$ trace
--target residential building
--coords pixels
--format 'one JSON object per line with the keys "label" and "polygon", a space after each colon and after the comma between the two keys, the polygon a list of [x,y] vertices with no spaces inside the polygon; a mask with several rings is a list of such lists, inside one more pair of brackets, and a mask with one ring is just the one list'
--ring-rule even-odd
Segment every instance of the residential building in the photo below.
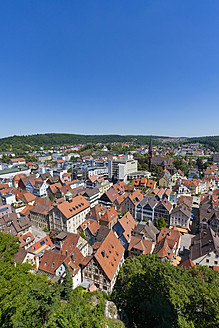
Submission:
{"label": "residential building", "polygon": [[11,206],[8,204],[0,206],[0,218],[4,216],[5,215],[12,213]]}
{"label": "residential building", "polygon": [[190,258],[196,266],[197,265],[206,265],[210,267],[216,266],[219,265],[219,236],[210,228],[206,228],[208,229],[203,230],[197,235],[192,239],[191,247]]}
{"label": "residential building", "polygon": [[97,205],[98,203],[98,201],[100,197],[100,193],[98,188],[87,188],[86,190],[82,192],[83,197],[89,202],[91,207],[93,207]]}
{"label": "residential building", "polygon": [[171,203],[166,199],[165,199],[161,201],[155,206],[154,213],[154,219],[155,223],[160,217],[163,217],[168,226],[170,222],[170,215],[173,207]]}
{"label": "residential building", "polygon": [[118,214],[116,210],[112,207],[112,208],[107,209],[105,213],[99,218],[99,224],[108,227],[110,229],[112,229],[115,224],[117,223],[118,219]]}
{"label": "residential building", "polygon": [[45,250],[45,251],[39,264],[39,266],[38,271],[41,273],[46,273],[48,277],[48,278],[53,279],[58,276],[61,280],[62,281],[66,273],[65,272],[65,267],[64,262],[66,257],[65,256],[53,251],[49,250]]}
{"label": "residential building", "polygon": [[127,212],[113,227],[113,230],[119,240],[125,249],[127,250],[128,248],[129,243],[131,239],[132,233],[137,224],[135,220],[131,214],[129,213],[131,212]]}
{"label": "residential building", "polygon": [[137,225],[132,232],[132,235],[139,238],[144,239],[151,240],[155,245],[157,237],[160,231],[154,226],[151,220],[146,221],[148,222],[142,222],[137,224]]}
{"label": "residential building", "polygon": [[139,256],[152,253],[153,248],[152,247],[152,241],[150,240],[142,239],[138,237],[132,236],[128,248],[128,254],[133,258],[135,258]]}
{"label": "residential building", "polygon": [[126,210],[128,213],[128,210],[135,219],[136,215],[136,211],[137,205],[143,198],[143,193],[139,190],[135,190],[134,192],[127,197],[121,202],[121,206],[122,212],[123,214]]}
{"label": "residential building", "polygon": [[53,230],[57,229],[58,230],[76,233],[78,228],[86,219],[86,215],[89,213],[90,209],[90,205],[89,203],[83,196],[79,195],[69,201],[65,201],[60,204],[59,204],[53,208],[49,217],[50,229]]}
{"label": "residential building", "polygon": [[26,162],[24,158],[14,158],[9,160],[9,164],[14,165],[12,166],[25,165],[26,163]]}
{"label": "residential building", "polygon": [[136,209],[136,217],[135,215],[136,220],[141,222],[142,221],[145,219],[150,220],[153,222],[154,222],[154,212],[155,208],[158,203],[158,199],[157,201],[156,197],[148,197],[146,196],[137,204]]}
{"label": "residential building", "polygon": [[178,228],[189,230],[190,225],[191,213],[192,211],[190,206],[190,208],[188,207],[183,203],[181,203],[181,204],[174,208],[171,213],[170,216],[170,226],[171,226],[180,227]]}
{"label": "residential building", "polygon": [[101,196],[99,200],[99,204],[101,204],[107,208],[111,208],[113,204],[115,201],[119,196],[118,192],[113,188],[112,188],[106,192]]}
{"label": "residential building", "polygon": [[161,258],[166,259],[171,259],[178,254],[179,248],[180,250],[181,239],[181,235],[182,235],[176,228],[170,229],[166,228],[162,228],[158,236],[156,245],[154,249],[154,253],[158,254]]}
{"label": "residential building", "polygon": [[81,263],[83,280],[87,280],[96,286],[100,291],[104,291],[108,293],[111,293],[115,284],[118,273],[124,261],[124,248],[111,229],[93,256],[85,258]]}
{"label": "residential building", "polygon": [[48,230],[50,229],[49,222],[49,214],[51,210],[52,212],[53,206],[48,205],[44,204],[37,204],[37,205],[30,209],[30,216],[31,224],[35,226],[36,227],[43,229],[41,230],[48,229]]}

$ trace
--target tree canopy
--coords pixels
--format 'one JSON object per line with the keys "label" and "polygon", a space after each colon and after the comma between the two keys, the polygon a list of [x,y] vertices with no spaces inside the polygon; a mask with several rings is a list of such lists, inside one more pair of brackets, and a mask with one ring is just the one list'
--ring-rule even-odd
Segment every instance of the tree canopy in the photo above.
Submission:
{"label": "tree canopy", "polygon": [[[63,328],[68,327],[95,328],[104,328],[108,325],[109,328],[120,328],[124,327],[123,322],[116,320],[108,320],[104,315],[106,294],[97,292],[94,294],[83,290],[83,288],[72,289],[72,279],[68,273],[63,286],[58,284],[52,285],[50,280],[43,274],[34,274],[29,271],[34,269],[29,263],[22,264],[18,263],[15,266],[12,260],[19,247],[18,239],[8,234],[4,234],[0,232],[0,325],[1,328],[25,328],[29,327],[38,328]],[[69,298],[68,302],[61,298],[63,292]]]}
{"label": "tree canopy", "polygon": [[159,217],[155,224],[156,228],[157,227],[160,231],[162,227],[166,227],[166,223],[163,217],[162,215],[160,218]]}
{"label": "tree canopy", "polygon": [[162,259],[155,255],[146,255],[140,256],[135,259],[128,258],[120,271],[116,288],[112,294],[112,298],[116,303],[119,309],[127,316],[130,328],[140,328],[144,327],[157,328],[204,328],[202,327],[211,328],[218,327],[219,321],[219,311],[218,307],[219,301],[219,274],[208,267],[202,267],[187,269],[183,269],[172,265],[167,261],[162,262]]}

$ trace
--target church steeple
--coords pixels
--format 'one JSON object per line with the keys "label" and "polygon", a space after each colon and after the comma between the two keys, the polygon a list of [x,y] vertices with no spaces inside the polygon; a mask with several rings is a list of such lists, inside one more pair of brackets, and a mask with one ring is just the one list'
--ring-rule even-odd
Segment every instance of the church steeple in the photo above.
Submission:
{"label": "church steeple", "polygon": [[152,137],[151,135],[150,140],[148,154],[148,162],[149,170],[151,173],[152,169],[152,165],[151,161],[153,156],[153,150],[152,141]]}

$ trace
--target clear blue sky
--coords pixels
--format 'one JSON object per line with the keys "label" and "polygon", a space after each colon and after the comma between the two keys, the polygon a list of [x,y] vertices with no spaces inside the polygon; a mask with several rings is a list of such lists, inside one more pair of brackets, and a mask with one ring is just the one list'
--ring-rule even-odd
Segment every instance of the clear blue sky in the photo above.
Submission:
{"label": "clear blue sky", "polygon": [[29,134],[51,132],[63,132],[87,134],[129,134],[185,136],[219,135],[219,0],[213,0],[136,0],[80,0],[42,0],[26,1],[1,0],[0,8],[0,137],[18,134]]}

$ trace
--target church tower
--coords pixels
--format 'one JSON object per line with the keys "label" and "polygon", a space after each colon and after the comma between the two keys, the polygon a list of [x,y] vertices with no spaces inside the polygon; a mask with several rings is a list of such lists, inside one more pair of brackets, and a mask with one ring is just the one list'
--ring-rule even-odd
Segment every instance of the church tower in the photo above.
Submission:
{"label": "church tower", "polygon": [[148,164],[149,170],[151,173],[152,169],[152,162],[153,152],[152,139],[152,135],[150,138],[150,141],[148,153]]}

